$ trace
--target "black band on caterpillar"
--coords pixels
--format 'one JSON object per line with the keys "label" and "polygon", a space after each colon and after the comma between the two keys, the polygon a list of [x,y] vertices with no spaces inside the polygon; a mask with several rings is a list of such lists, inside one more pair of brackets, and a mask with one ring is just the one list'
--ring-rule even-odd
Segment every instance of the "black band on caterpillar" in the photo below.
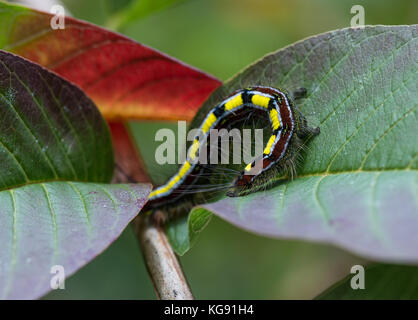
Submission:
{"label": "black band on caterpillar", "polygon": [[320,128],[312,128],[308,127],[305,119],[299,111],[297,111],[291,98],[287,92],[276,88],[259,86],[255,86],[236,91],[212,109],[201,124],[200,129],[188,151],[187,158],[178,171],[167,183],[157,188],[151,192],[147,206],[152,208],[156,205],[164,204],[164,199],[168,198],[181,186],[182,186],[198,164],[199,149],[208,138],[211,129],[215,128],[219,123],[222,120],[245,108],[253,108],[265,111],[268,115],[272,129],[272,134],[265,147],[262,157],[247,165],[244,170],[234,181],[232,189],[228,193],[229,196],[235,196],[240,195],[240,191],[244,189],[249,190],[251,185],[255,179],[271,168],[278,165],[284,159],[289,148],[292,144],[293,136],[297,135],[299,139],[318,134]]}

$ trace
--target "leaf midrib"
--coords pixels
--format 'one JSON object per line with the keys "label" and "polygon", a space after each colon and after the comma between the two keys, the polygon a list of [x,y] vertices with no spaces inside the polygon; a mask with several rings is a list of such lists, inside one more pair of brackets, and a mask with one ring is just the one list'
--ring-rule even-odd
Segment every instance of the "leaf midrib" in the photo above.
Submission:
{"label": "leaf midrib", "polygon": [[8,186],[9,187],[0,188],[0,192],[13,190],[19,188],[24,187],[30,185],[40,184],[44,183],[61,182],[69,183],[70,182],[83,183],[87,183],[102,184],[99,182],[88,181],[74,180],[68,180],[57,178],[59,179],[53,179],[35,180],[31,180],[27,182],[20,184]]}
{"label": "leaf midrib", "polygon": [[[406,172],[404,171],[418,172],[418,169],[411,168],[407,167],[403,168],[399,168],[383,169],[363,170],[365,169],[348,170],[331,172],[323,172],[313,173],[303,174],[297,175],[296,180],[300,178],[319,177],[334,176],[344,174],[349,174],[370,173],[395,172]],[[284,177],[278,177],[271,180],[274,181],[279,181],[284,179]],[[415,156],[413,159],[417,158]]]}

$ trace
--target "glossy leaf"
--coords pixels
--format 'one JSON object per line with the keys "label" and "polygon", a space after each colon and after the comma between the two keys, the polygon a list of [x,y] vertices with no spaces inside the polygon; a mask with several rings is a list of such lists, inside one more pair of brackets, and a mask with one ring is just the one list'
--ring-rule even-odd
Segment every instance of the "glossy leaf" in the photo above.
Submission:
{"label": "glossy leaf", "polygon": [[0,243],[0,298],[20,299],[37,298],[51,289],[52,272],[61,271],[60,276],[68,276],[102,252],[123,230],[138,213],[146,201],[150,190],[150,185],[106,185],[99,182],[109,182],[113,174],[113,151],[108,127],[94,104],[79,88],[36,64],[10,53],[0,51]]}
{"label": "glossy leaf", "polygon": [[65,29],[51,29],[51,20],[53,15],[14,5],[0,3],[0,48],[16,53],[48,68],[81,87],[96,104],[106,119],[141,119],[190,120],[203,102],[214,89],[221,84],[218,80],[159,52],[136,42],[121,35],[73,18],[65,18]]}
{"label": "glossy leaf", "polygon": [[364,277],[364,289],[359,289],[353,290],[351,283],[358,284],[358,280],[355,277],[359,275],[358,271],[348,276],[330,288],[316,298],[320,300],[408,300],[414,300],[418,299],[418,268],[413,266],[387,265],[378,265],[365,268]]}
{"label": "glossy leaf", "polygon": [[267,56],[238,75],[214,93],[196,117],[199,117],[219,99],[236,89],[254,84],[278,86],[293,90],[299,87],[307,87],[308,97],[298,105],[312,126],[320,126],[321,134],[312,140],[299,167],[299,177],[292,181],[278,180],[272,189],[239,198],[227,198],[203,207],[242,228],[263,235],[280,238],[293,238],[332,243],[371,259],[418,263],[417,236],[418,215],[417,188],[418,145],[416,141],[418,94],[418,53],[417,26],[405,26],[391,27],[378,26],[361,29],[345,29],[327,33],[307,39]]}
{"label": "glossy leaf", "polygon": [[60,180],[109,182],[113,173],[113,152],[108,127],[93,103],[80,89],[39,66],[10,53],[0,51],[0,161],[2,165],[0,171],[0,189],[10,188],[16,186],[43,181]]}

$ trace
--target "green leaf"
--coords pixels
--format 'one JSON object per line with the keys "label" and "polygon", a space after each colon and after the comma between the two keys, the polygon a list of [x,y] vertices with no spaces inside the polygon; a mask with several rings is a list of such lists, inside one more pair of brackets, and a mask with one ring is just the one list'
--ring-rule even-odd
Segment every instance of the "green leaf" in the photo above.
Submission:
{"label": "green leaf", "polygon": [[309,96],[297,105],[307,118],[310,126],[320,126],[321,134],[310,142],[298,170],[299,176],[292,181],[276,180],[276,186],[271,189],[238,198],[227,198],[201,207],[244,229],[263,235],[280,238],[294,238],[331,243],[371,259],[389,261],[418,262],[417,234],[418,216],[417,186],[418,146],[416,139],[418,95],[418,53],[417,26],[377,26],[360,29],[343,29],[312,37],[268,55],[233,78],[217,90],[199,111],[191,126],[199,122],[211,107],[234,90],[253,85],[266,85],[285,88],[292,91],[300,87],[306,88]]}
{"label": "green leaf", "polygon": [[113,151],[108,127],[93,102],[78,88],[39,66],[12,54],[0,50],[0,161],[2,165],[0,172],[0,189],[7,189],[17,186],[44,181],[68,180],[77,181],[109,182],[113,174]]}
{"label": "green leaf", "polygon": [[64,276],[69,276],[100,253],[117,238],[126,226],[138,213],[147,200],[150,189],[150,185],[119,185],[101,184],[110,181],[113,174],[113,152],[108,127],[95,105],[79,88],[36,64],[10,53],[0,51],[0,240],[0,298],[13,299],[30,299],[40,297],[51,289],[51,281],[55,266],[63,267]]}
{"label": "green leaf", "polygon": [[181,256],[189,250],[190,246],[189,234],[188,225],[188,215],[182,215],[168,221],[165,225],[165,231],[168,239],[172,247],[177,254]]}
{"label": "green leaf", "polygon": [[318,296],[316,299],[323,300],[410,300],[414,300],[418,299],[418,268],[413,266],[385,265],[376,265],[365,269],[364,277],[365,283],[365,288],[354,290],[351,286],[351,282],[357,273],[348,276]]}
{"label": "green leaf", "polygon": [[185,254],[193,245],[196,241],[200,233],[209,223],[213,214],[204,209],[196,208],[190,212],[190,214],[185,214],[168,221],[165,228],[167,236],[173,248],[177,254],[181,256]]}

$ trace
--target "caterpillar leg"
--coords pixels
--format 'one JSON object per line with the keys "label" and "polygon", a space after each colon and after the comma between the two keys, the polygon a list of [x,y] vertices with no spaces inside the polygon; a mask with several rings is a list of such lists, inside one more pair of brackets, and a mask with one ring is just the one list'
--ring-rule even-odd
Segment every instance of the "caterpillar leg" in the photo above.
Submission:
{"label": "caterpillar leg", "polygon": [[307,93],[307,89],[302,87],[301,87],[297,89],[293,92],[293,98],[296,100],[298,100],[306,97]]}
{"label": "caterpillar leg", "polygon": [[297,136],[302,139],[304,140],[319,135],[320,131],[320,128],[318,127],[315,128],[305,125],[298,131]]}
{"label": "caterpillar leg", "polygon": [[[314,127],[309,127],[306,119],[299,110],[295,107],[297,111],[299,118],[299,122],[300,126],[296,132],[297,136],[303,140],[305,140],[315,136],[319,135],[320,131],[320,127],[312,128]],[[301,99],[305,97],[306,97],[307,91],[305,88],[301,87],[302,88],[299,88],[293,92],[294,99]]]}

